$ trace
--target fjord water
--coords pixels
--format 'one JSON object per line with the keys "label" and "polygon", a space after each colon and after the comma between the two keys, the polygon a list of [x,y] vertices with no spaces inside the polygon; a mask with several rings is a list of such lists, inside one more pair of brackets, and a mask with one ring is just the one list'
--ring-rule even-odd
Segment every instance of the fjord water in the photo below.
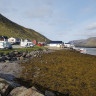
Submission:
{"label": "fjord water", "polygon": [[95,55],[96,55],[96,48],[86,48],[86,54]]}

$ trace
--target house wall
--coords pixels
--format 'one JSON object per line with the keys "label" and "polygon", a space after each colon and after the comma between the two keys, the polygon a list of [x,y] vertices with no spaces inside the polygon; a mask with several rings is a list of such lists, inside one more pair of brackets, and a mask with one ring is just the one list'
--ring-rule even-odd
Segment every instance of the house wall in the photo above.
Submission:
{"label": "house wall", "polygon": [[16,39],[14,38],[10,38],[9,37],[8,42],[13,43],[17,42],[16,41]]}
{"label": "house wall", "polygon": [[72,46],[69,44],[64,44],[64,47],[68,47],[68,48]]}
{"label": "house wall", "polygon": [[48,44],[48,46],[53,47],[60,47],[60,48],[64,46],[61,44]]}

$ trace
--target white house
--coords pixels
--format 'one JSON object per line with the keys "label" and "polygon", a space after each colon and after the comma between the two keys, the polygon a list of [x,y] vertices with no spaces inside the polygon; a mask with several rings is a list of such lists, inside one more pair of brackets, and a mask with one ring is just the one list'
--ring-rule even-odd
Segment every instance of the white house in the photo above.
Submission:
{"label": "white house", "polygon": [[23,47],[33,47],[33,43],[30,41],[26,39],[27,40],[22,40],[21,38],[20,46]]}
{"label": "white house", "polygon": [[69,43],[65,43],[64,46],[66,48],[73,48],[75,46]]}
{"label": "white house", "polygon": [[64,46],[64,42],[60,41],[51,41],[46,45],[50,47],[54,47],[63,48]]}
{"label": "white house", "polygon": [[12,44],[20,44],[20,40],[21,39],[12,37],[8,39],[8,42]]}

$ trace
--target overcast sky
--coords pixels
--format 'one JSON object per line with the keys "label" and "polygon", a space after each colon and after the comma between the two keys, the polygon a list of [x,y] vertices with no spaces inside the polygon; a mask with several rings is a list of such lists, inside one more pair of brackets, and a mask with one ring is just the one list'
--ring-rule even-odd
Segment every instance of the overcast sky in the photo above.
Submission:
{"label": "overcast sky", "polygon": [[67,42],[71,40],[84,39],[91,37],[95,37],[96,35],[96,0],[0,0],[0,13],[11,20],[22,26],[33,29],[40,33],[44,35],[48,38],[52,40],[61,40],[65,42]]}

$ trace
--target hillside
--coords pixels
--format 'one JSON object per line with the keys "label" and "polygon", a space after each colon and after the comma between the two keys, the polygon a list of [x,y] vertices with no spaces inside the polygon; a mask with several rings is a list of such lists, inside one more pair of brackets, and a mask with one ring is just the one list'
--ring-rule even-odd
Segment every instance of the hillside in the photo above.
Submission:
{"label": "hillside", "polygon": [[82,47],[96,47],[96,37],[92,37],[87,39],[81,40],[77,40],[71,41],[68,43],[71,43],[75,45],[75,46]]}
{"label": "hillside", "polygon": [[46,41],[44,40],[49,41],[49,39],[48,39],[44,36],[37,32],[31,29],[24,28],[24,27],[17,24],[11,21],[2,15],[0,13],[0,36],[16,37],[24,39],[26,39],[35,40],[33,39],[40,41]]}

